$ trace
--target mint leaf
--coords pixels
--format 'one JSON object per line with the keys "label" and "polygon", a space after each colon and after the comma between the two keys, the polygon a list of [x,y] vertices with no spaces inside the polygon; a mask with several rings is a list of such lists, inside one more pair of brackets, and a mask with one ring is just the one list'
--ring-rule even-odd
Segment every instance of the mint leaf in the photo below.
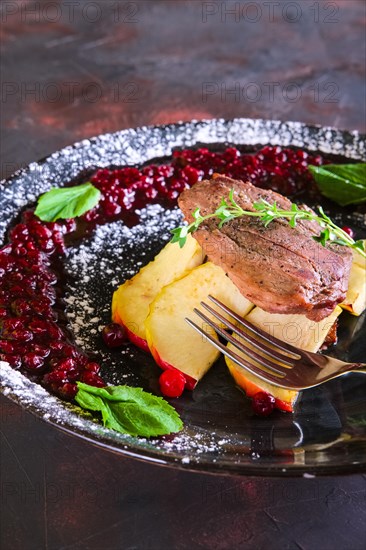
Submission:
{"label": "mint leaf", "polygon": [[77,217],[82,215],[96,206],[100,200],[101,192],[90,183],[87,183],[77,186],[62,188],[54,188],[42,195],[39,199],[35,213],[42,221],[53,222],[59,219],[68,219]]}
{"label": "mint leaf", "polygon": [[97,396],[95,396],[79,388],[77,395],[77,400],[79,404],[82,408],[99,411],[101,411],[103,406],[103,401]]}
{"label": "mint leaf", "polygon": [[104,426],[119,432],[135,436],[149,437],[179,432],[182,428],[183,424],[178,414],[172,406],[162,398],[153,395],[141,389],[127,386],[110,386],[99,388],[78,382],[78,392],[75,399],[82,408],[101,412]]}
{"label": "mint leaf", "polygon": [[360,185],[366,188],[366,163],[358,163],[354,164],[332,164],[323,166],[324,169],[344,179],[347,183],[349,182]]}
{"label": "mint leaf", "polygon": [[309,166],[309,169],[313,176],[322,194],[343,206],[351,204],[358,204],[366,202],[366,163],[358,163],[356,164],[333,165],[333,164],[321,166]]}

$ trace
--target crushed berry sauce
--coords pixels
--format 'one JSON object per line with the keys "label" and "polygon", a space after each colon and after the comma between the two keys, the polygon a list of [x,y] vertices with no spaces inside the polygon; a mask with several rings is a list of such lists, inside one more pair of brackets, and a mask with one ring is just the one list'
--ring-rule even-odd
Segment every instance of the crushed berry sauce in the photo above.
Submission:
{"label": "crushed berry sauce", "polygon": [[171,163],[160,165],[151,164],[140,168],[98,169],[89,180],[101,191],[102,196],[98,205],[76,221],[68,220],[53,223],[43,222],[36,217],[33,210],[23,212],[20,222],[9,231],[7,244],[0,250],[0,360],[6,361],[13,367],[31,375],[48,389],[65,400],[73,400],[77,391],[77,381],[100,387],[106,385],[99,373],[101,367],[76,345],[70,332],[62,301],[62,260],[67,240],[77,233],[77,225],[91,226],[121,219],[131,224],[139,222],[135,210],[157,202],[172,206],[181,192],[199,181],[216,173],[251,182],[261,188],[269,188],[289,196],[296,196],[304,192],[315,196],[317,192],[314,180],[308,169],[309,164],[320,165],[326,162],[321,156],[311,156],[307,153],[286,148],[268,146],[253,154],[242,153],[232,146],[221,152],[213,152],[205,148],[175,151]]}

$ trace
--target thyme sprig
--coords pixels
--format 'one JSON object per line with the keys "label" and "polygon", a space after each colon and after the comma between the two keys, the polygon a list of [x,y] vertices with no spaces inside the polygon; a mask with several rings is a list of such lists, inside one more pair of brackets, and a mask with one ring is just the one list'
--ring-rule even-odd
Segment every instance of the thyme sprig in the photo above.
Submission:
{"label": "thyme sprig", "polygon": [[322,207],[318,207],[318,214],[300,209],[296,204],[292,203],[290,210],[284,210],[279,208],[275,201],[273,204],[263,199],[253,204],[254,211],[246,211],[234,200],[234,191],[232,188],[229,193],[229,199],[222,198],[219,206],[213,213],[202,216],[198,207],[192,212],[193,220],[190,224],[181,226],[170,231],[173,235],[171,242],[178,242],[180,247],[183,247],[189,234],[197,230],[201,224],[210,219],[216,218],[220,220],[218,226],[220,229],[226,223],[232,220],[245,216],[260,218],[266,228],[274,219],[284,219],[288,220],[290,226],[294,228],[299,220],[306,220],[318,222],[322,229],[319,235],[313,235],[313,239],[325,246],[327,242],[340,245],[347,246],[358,251],[362,256],[366,258],[365,243],[361,240],[356,241],[332,221],[325,213]]}

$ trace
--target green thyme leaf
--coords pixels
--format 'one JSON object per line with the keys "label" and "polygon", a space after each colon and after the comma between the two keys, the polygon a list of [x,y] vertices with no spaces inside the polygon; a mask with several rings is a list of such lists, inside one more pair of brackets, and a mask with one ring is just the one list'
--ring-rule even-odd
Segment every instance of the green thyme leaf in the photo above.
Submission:
{"label": "green thyme leaf", "polygon": [[312,238],[316,241],[320,243],[321,243],[324,247],[330,238],[330,233],[329,228],[325,228],[319,235],[320,236],[313,236]]}
{"label": "green thyme leaf", "polygon": [[365,246],[366,242],[362,240],[359,240],[355,242],[354,241],[353,248],[362,252],[365,252]]}
{"label": "green thyme leaf", "polygon": [[185,239],[187,237],[188,233],[188,226],[183,226],[181,229],[180,233],[180,237],[181,239],[183,238]]}
{"label": "green thyme leaf", "polygon": [[265,227],[266,227],[275,219],[275,215],[273,215],[269,213],[267,213],[262,219],[263,222]]}
{"label": "green thyme leaf", "polygon": [[173,237],[171,242],[178,242],[181,247],[185,244],[187,234],[196,231],[201,224],[207,220],[217,218],[219,221],[218,227],[221,229],[224,224],[234,219],[244,216],[259,218],[266,227],[276,219],[287,220],[291,228],[296,227],[298,220],[316,221],[323,229],[318,236],[313,236],[314,240],[320,243],[325,247],[327,243],[332,244],[338,244],[352,248],[357,249],[360,254],[366,258],[366,251],[364,247],[363,241],[356,241],[343,230],[334,223],[324,211],[322,207],[318,207],[318,214],[308,210],[299,208],[296,204],[291,204],[290,210],[281,210],[276,203],[271,204],[267,201],[263,199],[253,204],[254,211],[246,211],[240,207],[234,198],[234,190],[232,188],[229,194],[229,202],[222,198],[219,206],[213,213],[203,216],[199,215],[199,209],[195,210],[193,215],[194,221],[188,225],[179,227],[172,230]]}
{"label": "green thyme leaf", "polygon": [[289,224],[292,228],[296,227],[297,223],[297,217],[296,215],[294,216],[289,220]]}
{"label": "green thyme leaf", "polygon": [[313,176],[322,194],[331,199],[342,206],[353,204],[358,204],[366,202],[366,163],[357,163],[355,164],[348,164],[338,165],[332,164],[321,166],[309,166],[309,169]]}
{"label": "green thyme leaf", "polygon": [[220,230],[222,228],[224,224],[232,220],[233,218],[234,220],[236,216],[232,214],[230,216],[230,214],[224,218],[222,218],[218,226]]}
{"label": "green thyme leaf", "polygon": [[68,219],[78,217],[95,207],[99,202],[101,195],[100,191],[90,183],[87,183],[77,186],[62,188],[54,188],[44,194],[39,198],[37,207],[35,213],[42,221],[53,222],[59,219]]}
{"label": "green thyme leaf", "polygon": [[263,200],[259,202],[254,202],[253,205],[254,209],[259,212],[264,211],[268,209],[268,204],[265,203],[267,202]]}
{"label": "green thyme leaf", "polygon": [[171,231],[171,232],[173,236],[171,240],[171,243],[174,243],[179,241],[180,237],[181,228],[179,227],[180,228],[176,228],[172,230]]}
{"label": "green thyme leaf", "polygon": [[119,432],[135,436],[150,437],[179,432],[182,428],[183,424],[177,412],[168,402],[141,389],[127,386],[108,386],[100,389],[77,381],[78,390],[75,399],[82,408],[100,412],[102,416],[104,426]]}
{"label": "green thyme leaf", "polygon": [[197,208],[196,209],[193,213],[193,215],[192,213],[194,219],[196,219],[196,220],[200,218],[200,210],[201,209]]}

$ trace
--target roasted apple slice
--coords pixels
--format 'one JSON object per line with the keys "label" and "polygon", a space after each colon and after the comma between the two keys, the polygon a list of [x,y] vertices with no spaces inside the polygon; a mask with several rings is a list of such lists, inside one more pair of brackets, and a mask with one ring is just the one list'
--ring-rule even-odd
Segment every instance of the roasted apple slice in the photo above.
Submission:
{"label": "roasted apple slice", "polygon": [[346,309],[352,314],[356,316],[361,315],[366,308],[366,260],[356,251],[354,251],[354,256],[350,274],[347,294],[345,300],[340,304],[342,308]]}
{"label": "roasted apple slice", "polygon": [[[361,267],[366,270],[366,260],[357,250],[353,250],[353,263],[360,266]],[[366,238],[363,242],[364,248],[366,248]]]}
{"label": "roasted apple slice", "polygon": [[342,302],[341,307],[349,311],[352,315],[359,316],[366,308],[366,270],[358,265],[354,263],[351,268],[347,293],[345,300]]}
{"label": "roasted apple slice", "polygon": [[[188,317],[201,326],[204,322],[193,312],[194,308],[202,309],[200,302],[206,300],[210,293],[240,315],[246,315],[253,306],[239,291],[222,269],[211,262],[207,262],[191,271],[188,275],[163,288],[151,305],[149,314],[145,322],[147,341],[153,356],[160,367],[164,369],[175,368],[182,372],[186,377],[188,389],[192,389],[208,370],[218,357],[219,353],[214,347],[188,325],[184,318]],[[211,330],[206,325],[204,329]]]}
{"label": "roasted apple slice", "polygon": [[[256,306],[246,317],[251,323],[285,342],[305,350],[315,352],[319,350],[323,343],[328,333],[342,310],[338,305],[331,315],[319,322],[311,321],[303,315],[291,314],[292,315],[280,314],[271,314]],[[226,356],[226,362],[230,372],[238,386],[243,389],[248,397],[253,397],[257,392],[262,391],[272,394],[276,401],[276,408],[286,411],[291,412],[297,399],[299,392],[290,390],[265,382],[256,376],[241,368],[228,358]],[[240,355],[240,353],[235,347],[235,352]]]}
{"label": "roasted apple slice", "polygon": [[112,301],[112,320],[124,326],[131,342],[149,352],[147,342],[144,322],[149,312],[149,305],[164,286],[187,274],[191,270],[202,263],[204,257],[201,247],[194,238],[190,234],[184,247],[180,248],[178,243],[168,243],[155,258],[155,259],[144,267],[131,279],[122,284],[114,293]]}
{"label": "roasted apple slice", "polygon": [[[225,357],[226,364],[237,386],[242,389],[249,398],[252,398],[257,392],[265,392],[271,394],[275,399],[275,408],[287,412],[292,412],[298,396],[298,392],[275,386],[260,379],[256,376],[240,367],[227,357]],[[236,354],[240,355],[240,352],[231,344],[227,344]]]}

